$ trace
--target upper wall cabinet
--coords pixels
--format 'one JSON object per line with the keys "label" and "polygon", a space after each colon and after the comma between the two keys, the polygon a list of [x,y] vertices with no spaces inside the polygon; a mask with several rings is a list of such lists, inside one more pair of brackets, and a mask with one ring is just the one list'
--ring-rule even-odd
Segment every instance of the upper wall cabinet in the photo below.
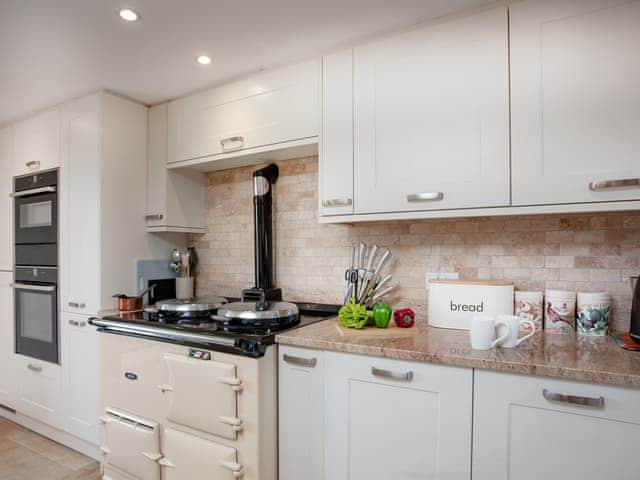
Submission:
{"label": "upper wall cabinet", "polygon": [[354,213],[373,213],[503,206],[509,205],[509,150],[508,21],[507,8],[503,6],[421,27],[408,32],[354,49],[353,69],[354,121]]}
{"label": "upper wall cabinet", "polygon": [[10,271],[13,267],[13,243],[12,238],[13,224],[13,201],[8,197],[13,190],[12,180],[13,176],[13,166],[11,160],[12,128],[7,127],[0,130],[0,271]]}
{"label": "upper wall cabinet", "polygon": [[169,105],[168,134],[168,163],[172,163],[254,149],[318,136],[319,76],[318,60],[314,60],[285,68],[258,74],[242,80],[173,101]]}
{"label": "upper wall cabinet", "polygon": [[13,124],[13,151],[14,175],[21,175],[36,171],[57,168],[60,162],[60,112],[57,107]]}
{"label": "upper wall cabinet", "polygon": [[640,1],[618,0],[546,0],[517,2],[510,7],[511,37],[513,204],[520,205],[611,201],[640,199],[640,97],[638,86],[640,75]]}
{"label": "upper wall cabinet", "polygon": [[167,136],[168,104],[163,104],[149,108],[148,160],[147,169],[147,214],[145,218],[148,232],[164,232],[168,231],[200,233],[204,233],[205,199],[205,178],[203,173],[187,169],[167,170]]}
{"label": "upper wall cabinet", "polygon": [[353,214],[353,50],[344,51],[323,57],[322,74],[322,126],[320,154],[319,158],[320,210],[321,215]]}

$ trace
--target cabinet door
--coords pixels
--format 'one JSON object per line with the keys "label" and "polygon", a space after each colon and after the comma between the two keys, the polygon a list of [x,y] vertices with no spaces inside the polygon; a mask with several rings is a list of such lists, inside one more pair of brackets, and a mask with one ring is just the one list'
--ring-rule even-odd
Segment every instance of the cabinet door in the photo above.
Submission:
{"label": "cabinet door", "polygon": [[354,171],[355,213],[373,213],[502,206],[509,205],[509,112],[507,7],[498,7],[474,15],[421,27],[407,33],[354,49],[354,149],[355,167]]}
{"label": "cabinet door", "polygon": [[472,407],[472,370],[325,352],[326,382],[326,424],[324,468],[326,477],[335,480],[403,480],[470,479]]}
{"label": "cabinet door", "polygon": [[[637,407],[640,403],[640,390],[635,390],[532,377],[520,376],[475,370],[474,384],[474,425],[473,480],[535,480],[543,478],[565,478],[589,480],[637,478],[637,467],[632,460],[637,452],[637,442],[640,437],[640,414]],[[575,396],[574,400],[585,399],[592,406],[567,403],[567,396]]]}
{"label": "cabinet door", "polygon": [[279,347],[279,480],[323,480],[324,396],[324,367],[323,352],[289,347]]}
{"label": "cabinet door", "polygon": [[231,480],[242,477],[243,467],[237,463],[237,456],[236,449],[169,428],[164,429],[164,457],[159,462],[162,467],[162,480]]}
{"label": "cabinet door", "polygon": [[78,437],[92,444],[97,445],[99,440],[99,379],[98,334],[95,327],[88,323],[88,317],[75,314],[63,313],[62,318],[62,352],[63,394],[65,410],[65,430]]}
{"label": "cabinet door", "polygon": [[60,110],[55,108],[14,124],[13,143],[14,175],[21,175],[36,171],[57,168],[60,162]]}
{"label": "cabinet door", "polygon": [[12,146],[12,127],[7,127],[0,130],[0,271],[10,271],[13,267],[13,210],[12,212],[13,202],[9,195],[13,190],[13,167],[11,154]]}
{"label": "cabinet door", "polygon": [[15,400],[17,385],[15,376],[14,353],[15,347],[14,324],[13,291],[10,285],[13,275],[9,272],[0,272],[0,365],[3,365],[0,369],[0,405],[11,408],[15,408]]}
{"label": "cabinet door", "polygon": [[62,113],[62,130],[63,134],[60,197],[60,216],[61,231],[60,233],[62,310],[72,313],[96,314],[99,308],[98,282],[99,262],[99,212],[100,176],[99,152],[100,144],[99,119],[99,99],[97,95],[91,95],[65,106]]}
{"label": "cabinet door", "polygon": [[16,406],[17,412],[57,428],[63,428],[63,408],[61,394],[61,369],[59,365],[41,361],[20,355],[14,355],[15,367],[15,378],[19,379]]}
{"label": "cabinet door", "polygon": [[191,169],[167,170],[167,122],[168,108],[167,103],[149,108],[148,178],[147,187],[147,212],[146,223],[149,231],[204,231],[205,201],[205,174]]}
{"label": "cabinet door", "polygon": [[175,162],[317,136],[318,132],[319,81],[318,62],[314,60],[285,68],[256,75],[243,80],[174,101],[169,104],[168,162]]}
{"label": "cabinet door", "polygon": [[[510,8],[512,121],[513,204],[520,205],[610,201],[640,199],[640,162],[637,155],[640,150],[640,96],[637,92],[640,73],[640,58],[637,47],[640,43],[640,1],[616,0],[586,0],[578,2],[569,0],[515,2]],[[631,179],[627,186],[619,187],[615,180]]]}
{"label": "cabinet door", "polygon": [[321,146],[319,162],[320,215],[336,215],[353,213],[353,50],[349,50],[322,57],[322,117]]}

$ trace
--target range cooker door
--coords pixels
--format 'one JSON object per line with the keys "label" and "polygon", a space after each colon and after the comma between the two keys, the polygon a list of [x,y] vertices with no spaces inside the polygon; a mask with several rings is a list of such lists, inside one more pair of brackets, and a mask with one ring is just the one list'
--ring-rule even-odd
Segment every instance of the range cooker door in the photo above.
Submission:
{"label": "range cooker door", "polygon": [[167,427],[164,432],[164,456],[159,462],[162,467],[162,480],[232,480],[242,477],[244,473],[243,467],[237,463],[237,452],[234,448],[207,440]]}
{"label": "range cooker door", "polygon": [[111,477],[117,477],[117,471],[141,480],[160,480],[160,466],[158,462],[161,458],[160,449],[160,437],[158,424],[114,409],[107,409],[106,413],[100,418],[103,426],[103,443],[101,447],[104,459],[105,468],[113,468],[115,472]]}
{"label": "range cooker door", "polygon": [[235,440],[238,432],[242,430],[242,421],[237,415],[237,395],[241,388],[241,383],[236,374],[236,365],[210,360],[205,360],[167,353],[164,357],[169,373],[169,379],[168,383],[159,387],[169,398],[170,405],[167,419],[171,422],[225,438]]}

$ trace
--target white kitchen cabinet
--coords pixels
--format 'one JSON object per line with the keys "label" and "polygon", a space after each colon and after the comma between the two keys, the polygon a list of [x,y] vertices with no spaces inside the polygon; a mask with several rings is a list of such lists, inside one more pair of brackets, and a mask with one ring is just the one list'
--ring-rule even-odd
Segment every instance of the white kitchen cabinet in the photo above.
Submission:
{"label": "white kitchen cabinet", "polygon": [[169,104],[168,119],[168,162],[172,163],[248,150],[273,145],[275,149],[279,144],[318,136],[319,80],[319,69],[317,59],[291,66],[257,74],[241,80],[173,101]]}
{"label": "white kitchen cabinet", "polygon": [[174,246],[172,242],[147,234],[144,219],[146,212],[147,148],[147,133],[148,111],[147,107],[105,92],[99,92],[65,104],[62,108],[62,130],[63,134],[59,197],[60,201],[60,261],[61,307],[66,312],[95,316],[100,310],[116,308],[116,301],[111,297],[117,293],[138,294],[135,271],[137,259],[167,257]]}
{"label": "white kitchen cabinet", "polygon": [[97,372],[99,372],[98,334],[95,327],[88,323],[89,317],[65,312],[62,316],[61,337],[62,365],[64,410],[64,430],[94,445],[99,445],[99,380]]}
{"label": "white kitchen cabinet", "polygon": [[12,281],[13,274],[10,272],[0,272],[0,365],[3,365],[0,369],[0,407],[15,408],[16,395],[17,391],[17,381],[15,377],[14,346],[15,339],[14,330],[13,290],[10,285]]}
{"label": "white kitchen cabinet", "polygon": [[324,404],[324,352],[284,346],[279,346],[279,480],[323,480]]}
{"label": "white kitchen cabinet", "polygon": [[321,143],[319,161],[320,215],[336,215],[353,213],[353,86],[353,50],[351,49],[322,57],[322,106]]}
{"label": "white kitchen cabinet", "polygon": [[100,96],[92,95],[65,106],[62,111],[62,130],[64,140],[62,144],[62,168],[60,174],[60,208],[61,230],[60,237],[61,263],[61,304],[64,312],[96,314],[99,308],[99,257],[98,253],[99,241],[100,149]]}
{"label": "white kitchen cabinet", "polygon": [[507,7],[500,7],[419,27],[408,32],[355,48],[353,55],[354,136],[354,212],[358,214],[507,206],[510,200],[509,181],[509,120],[508,23]]}
{"label": "white kitchen cabinet", "polygon": [[[638,94],[640,29],[640,1],[616,0],[586,0],[578,2],[569,0],[519,1],[510,6],[512,129],[513,205],[525,205],[640,200],[640,162],[637,155],[640,150],[640,98]],[[616,180],[631,179],[628,186],[616,188]],[[611,187],[605,182],[614,181]]]}
{"label": "white kitchen cabinet", "polygon": [[57,168],[60,162],[60,111],[57,107],[15,123],[13,127],[13,151],[14,175],[17,176],[36,171]]}
{"label": "white kitchen cabinet", "polygon": [[237,453],[235,448],[188,434],[171,428],[164,428],[163,457],[159,462],[162,467],[162,480],[233,480],[242,476],[243,469],[241,465],[237,463]]}
{"label": "white kitchen cabinet", "polygon": [[366,480],[374,478],[379,480],[438,479],[469,479],[471,471],[472,369],[465,369],[329,352],[325,352],[326,388],[326,420],[324,468],[325,477],[334,480]]}
{"label": "white kitchen cabinet", "polygon": [[167,170],[167,138],[168,104],[162,104],[149,108],[148,170],[147,177],[147,213],[145,217],[148,232],[161,232],[166,231],[200,233],[204,233],[205,201],[205,174],[188,169]]}
{"label": "white kitchen cabinet", "polygon": [[474,425],[473,480],[483,480],[561,478],[578,478],[586,480],[615,479],[637,478],[637,469],[633,461],[640,436],[639,390],[579,383],[561,380],[521,376],[476,370],[474,380]]}
{"label": "white kitchen cabinet", "polygon": [[14,378],[18,380],[15,407],[17,412],[59,429],[64,427],[64,409],[62,401],[62,394],[61,369],[60,365],[42,361],[21,355],[14,355]]}
{"label": "white kitchen cabinet", "polygon": [[14,171],[12,160],[12,127],[6,127],[0,130],[0,271],[9,271],[13,269],[13,201],[9,196],[13,189],[13,184],[12,180]]}

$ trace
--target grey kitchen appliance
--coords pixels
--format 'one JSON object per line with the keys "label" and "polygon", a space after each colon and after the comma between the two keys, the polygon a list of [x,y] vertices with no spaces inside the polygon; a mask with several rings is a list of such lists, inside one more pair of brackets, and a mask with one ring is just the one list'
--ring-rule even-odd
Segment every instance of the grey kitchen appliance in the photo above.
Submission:
{"label": "grey kitchen appliance", "polygon": [[639,280],[640,276],[632,276],[631,279],[631,283],[633,295],[632,300],[631,320],[630,325],[630,335],[636,342],[640,343],[640,282]]}
{"label": "grey kitchen appliance", "polygon": [[58,288],[58,200],[57,194],[58,170],[51,170],[14,178],[14,217],[15,221],[14,250],[15,267],[13,287],[14,291],[15,349],[16,353],[54,363],[59,363]]}
{"label": "grey kitchen appliance", "polygon": [[12,286],[14,290],[15,304],[15,319],[16,353],[57,364],[59,360],[58,307],[57,276],[57,267],[16,267],[14,276],[15,280]]}

